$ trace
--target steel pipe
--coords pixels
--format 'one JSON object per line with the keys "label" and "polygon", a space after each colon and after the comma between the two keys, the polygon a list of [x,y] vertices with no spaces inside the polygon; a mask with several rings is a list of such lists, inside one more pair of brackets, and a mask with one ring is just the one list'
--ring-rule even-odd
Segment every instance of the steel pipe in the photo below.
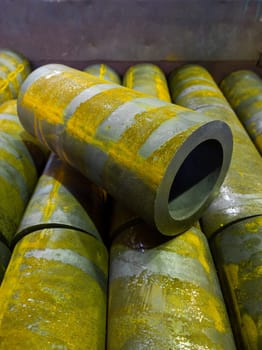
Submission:
{"label": "steel pipe", "polygon": [[232,333],[220,288],[207,241],[203,233],[194,228],[174,238],[168,240],[151,229],[144,224],[138,224],[126,229],[115,239],[111,248],[110,261],[109,296],[107,350],[134,349],[235,349]]}
{"label": "steel pipe", "polygon": [[103,222],[105,202],[106,197],[104,191],[89,181],[77,171],[63,162],[53,153],[49,159],[42,175],[31,198],[21,221],[15,237],[15,242],[26,234],[40,229],[60,227],[75,229],[91,234],[101,240],[100,233],[104,232],[104,222]]}
{"label": "steel pipe", "polygon": [[46,65],[34,71],[23,84],[19,97],[19,117],[26,130],[36,136],[62,159],[78,169],[92,181],[106,190],[114,197],[133,210],[146,221],[155,226],[164,234],[172,234],[183,231],[200,216],[214,197],[224,178],[230,162],[232,141],[229,127],[222,121],[207,121],[206,117],[183,108],[150,97],[139,92],[121,87],[115,84],[108,84],[90,75],[61,65]]}
{"label": "steel pipe", "polygon": [[26,206],[34,189],[38,176],[38,172],[41,171],[46,159],[47,151],[39,142],[24,130],[16,114],[16,101],[12,100],[5,103],[0,106],[0,237],[6,244],[10,244],[18,226]]}
{"label": "steel pipe", "polygon": [[161,69],[157,66],[153,64],[146,63],[142,64],[138,64],[133,66],[128,69],[124,76],[123,81],[123,85],[131,89],[137,90],[160,99],[167,102],[171,102],[171,100],[167,83],[165,75]]}
{"label": "steel pipe", "polygon": [[262,216],[258,216],[243,220],[223,229],[215,238],[212,245],[213,254],[220,276],[221,284],[227,304],[236,341],[240,349],[258,350],[262,348],[262,330],[261,326],[262,322],[262,258]]}
{"label": "steel pipe", "polygon": [[27,59],[21,55],[13,51],[6,49],[0,49],[0,104],[8,100],[16,98],[18,94],[21,85],[24,79],[27,77],[31,70],[30,65]]}
{"label": "steel pipe", "polygon": [[236,113],[252,139],[260,153],[262,154],[262,81],[258,75],[251,71],[241,70],[242,71],[237,71],[230,74],[223,80],[220,86],[223,92],[234,109]]}
{"label": "steel pipe", "polygon": [[237,117],[207,70],[202,67],[195,65],[186,65],[172,73],[169,80],[170,84],[172,97],[174,102],[193,109],[203,114],[211,120],[218,119],[225,121],[231,128],[233,135],[234,144],[232,160],[229,171],[217,197],[211,204],[202,217],[202,226],[203,230],[209,237],[225,226],[244,218],[262,214],[262,184],[261,180],[262,168],[262,162],[260,156]]}
{"label": "steel pipe", "polygon": [[105,348],[105,342],[107,287],[107,271],[108,259],[107,252],[101,241],[94,237],[78,231],[62,228],[40,230],[29,234],[18,242],[13,253],[1,287],[0,310],[0,319],[1,349],[59,349],[96,350]]}
{"label": "steel pipe", "polygon": [[99,78],[105,80],[118,84],[121,84],[121,79],[118,73],[106,64],[95,64],[89,66],[84,69],[84,72],[86,72]]}
{"label": "steel pipe", "polygon": [[0,241],[0,285],[5,273],[7,267],[10,259],[11,253],[8,247]]}

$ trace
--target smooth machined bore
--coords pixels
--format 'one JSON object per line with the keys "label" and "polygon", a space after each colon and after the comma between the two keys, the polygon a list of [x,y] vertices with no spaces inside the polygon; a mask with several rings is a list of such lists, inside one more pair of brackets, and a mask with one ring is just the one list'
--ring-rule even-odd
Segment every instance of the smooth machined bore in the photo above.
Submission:
{"label": "smooth machined bore", "polygon": [[208,197],[212,191],[218,179],[223,163],[223,150],[221,144],[216,140],[205,140],[190,152],[180,167],[174,178],[169,194],[168,205],[169,212],[172,218],[176,220],[184,220],[194,214]]}

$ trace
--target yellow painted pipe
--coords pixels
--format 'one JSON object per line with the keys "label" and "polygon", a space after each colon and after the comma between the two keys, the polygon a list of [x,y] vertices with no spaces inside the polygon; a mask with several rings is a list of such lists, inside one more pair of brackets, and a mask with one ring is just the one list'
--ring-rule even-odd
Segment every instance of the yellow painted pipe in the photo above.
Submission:
{"label": "yellow painted pipe", "polygon": [[230,74],[223,80],[220,86],[223,92],[234,109],[236,113],[260,152],[262,155],[262,81],[258,75],[251,71],[241,70],[242,71],[237,71]]}
{"label": "yellow painted pipe", "polygon": [[63,160],[76,168],[92,181],[106,190],[114,197],[133,210],[146,221],[167,235],[181,232],[197,220],[207,206],[213,199],[224,178],[230,161],[231,149],[231,132],[227,125],[220,121],[207,122],[206,117],[188,110],[162,101],[136,91],[105,82],[85,73],[60,65],[48,65],[35,70],[24,83],[19,96],[19,117],[26,130],[37,137]]}
{"label": "yellow painted pipe", "polygon": [[0,350],[21,349],[55,349],[100,350],[105,349],[107,286],[107,273],[108,259],[107,252],[102,242],[94,237],[81,232],[69,229],[56,228],[40,230],[27,235],[18,242],[13,253],[0,290]]}
{"label": "yellow painted pipe", "polygon": [[235,334],[235,338],[239,349],[260,350],[262,347],[262,284],[262,216],[255,217],[242,220],[222,230],[215,238],[213,242],[213,254],[220,276],[221,284],[227,303],[228,308],[231,318],[231,323]]}
{"label": "yellow painted pipe", "polygon": [[43,228],[66,227],[88,233],[96,237],[101,240],[100,235],[103,231],[105,227],[103,220],[105,216],[105,203],[106,197],[104,191],[89,181],[77,171],[60,160],[55,154],[51,154],[42,175],[39,180],[32,196],[26,209],[14,239],[15,242],[26,234]]}
{"label": "yellow painted pipe", "polygon": [[123,85],[128,88],[137,90],[160,99],[167,102],[171,102],[171,100],[165,75],[161,69],[157,65],[146,63],[138,64],[130,67],[125,74],[123,80]]}
{"label": "yellow painted pipe", "polygon": [[23,213],[33,191],[38,178],[38,174],[42,169],[44,165],[48,151],[33,137],[24,130],[17,116],[16,107],[16,100],[6,102],[0,106],[0,214],[0,235],[4,242],[10,244],[21,219]]}
{"label": "yellow painted pipe", "polygon": [[121,84],[121,79],[118,73],[110,67],[108,65],[104,64],[100,63],[102,64],[97,64],[91,65],[85,68],[84,71],[101,79],[112,82],[117,84]]}
{"label": "yellow painted pipe", "polygon": [[5,273],[7,267],[10,259],[11,253],[8,247],[0,241],[0,285]]}
{"label": "yellow painted pipe", "polygon": [[204,231],[209,237],[225,226],[244,218],[262,214],[262,184],[261,180],[262,168],[262,161],[258,152],[248,136],[245,130],[213,79],[208,72],[202,67],[195,65],[186,65],[173,72],[170,76],[169,80],[172,97],[174,102],[193,109],[202,113],[207,116],[210,120],[219,119],[228,123],[232,130],[234,143],[232,159],[229,171],[217,197],[203,215],[202,220],[202,226]]}
{"label": "yellow painted pipe", "polygon": [[27,59],[21,55],[15,52],[8,49],[0,49],[0,104],[8,100],[16,98],[18,94],[21,85],[24,79],[27,77],[31,70],[30,65]]}
{"label": "yellow painted pipe", "polygon": [[125,230],[115,239],[111,248],[110,259],[110,269],[107,350],[140,349],[211,349],[228,350],[235,349],[232,333],[209,248],[205,236],[197,228],[192,228],[186,232],[174,238],[168,240],[162,236],[152,231],[144,224],[137,224]]}

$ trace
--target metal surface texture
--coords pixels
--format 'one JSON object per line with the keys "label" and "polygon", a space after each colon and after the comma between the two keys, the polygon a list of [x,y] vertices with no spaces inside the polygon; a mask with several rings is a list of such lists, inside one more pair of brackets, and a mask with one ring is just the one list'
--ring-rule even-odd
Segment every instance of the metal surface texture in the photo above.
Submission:
{"label": "metal surface texture", "polygon": [[16,101],[12,100],[6,102],[0,106],[0,234],[1,238],[5,243],[10,244],[12,238],[15,233],[21,219],[26,206],[34,189],[38,176],[38,172],[42,170],[46,159],[47,151],[39,142],[24,130],[16,114]]}
{"label": "metal surface texture", "polygon": [[232,333],[209,248],[204,234],[194,228],[174,238],[167,240],[144,224],[139,224],[124,230],[115,240],[111,248],[110,259],[108,324],[107,350],[131,349],[235,349]]}
{"label": "metal surface texture", "polygon": [[10,259],[11,253],[8,247],[0,241],[0,286],[5,273],[7,267]]}
{"label": "metal surface texture", "polygon": [[227,304],[236,341],[239,349],[258,350],[262,348],[262,296],[261,292],[262,288],[262,262],[261,258],[262,254],[262,216],[249,218],[236,223],[224,229],[216,236],[212,245],[213,254],[220,276],[221,284]]}
{"label": "metal surface texture", "polygon": [[223,92],[234,109],[242,123],[245,127],[260,153],[262,154],[262,81],[258,75],[251,71],[241,70],[232,73],[223,80],[220,86]]}
{"label": "metal surface texture", "polygon": [[109,81],[117,84],[121,84],[121,79],[117,72],[107,65],[102,63],[101,64],[97,64],[91,65],[85,68],[84,71],[92,75],[96,76],[101,79]]}
{"label": "metal surface texture", "polygon": [[138,64],[133,66],[128,69],[124,76],[123,85],[131,89],[137,90],[155,97],[167,102],[171,102],[171,100],[165,75],[163,71],[156,65],[146,63],[144,64]]}
{"label": "metal surface texture", "polygon": [[0,47],[11,46],[22,52],[33,61],[80,62],[86,65],[89,60],[133,61],[188,60],[216,61],[225,60],[247,60],[257,62],[262,45],[261,38],[261,19],[262,13],[260,0],[242,0],[238,1],[228,0],[212,0],[212,6],[210,0],[189,0],[185,1],[177,0],[153,0],[149,2],[145,0],[116,0],[108,2],[101,0],[1,0],[0,27]]}
{"label": "metal surface texture", "polygon": [[85,175],[92,181],[103,188],[116,199],[132,209],[147,222],[156,226],[163,234],[173,234],[183,231],[199,218],[217,192],[226,174],[230,162],[232,141],[230,128],[222,121],[208,121],[205,116],[151,97],[136,91],[105,82],[91,75],[60,65],[48,65],[35,70],[24,83],[20,92],[18,107],[20,120],[27,131],[34,135],[60,157]]}
{"label": "metal surface texture", "polygon": [[13,51],[6,49],[0,49],[0,104],[8,100],[12,99],[17,98],[18,92],[23,80],[27,77],[31,70],[30,65],[27,59],[21,55]]}
{"label": "metal surface texture", "polygon": [[260,156],[245,130],[216,84],[207,70],[197,65],[186,65],[175,71],[170,76],[170,84],[172,97],[174,102],[202,113],[211,120],[218,119],[222,120],[228,123],[232,130],[234,143],[232,159],[229,171],[217,197],[203,215],[202,220],[202,226],[203,230],[209,237],[217,231],[227,225],[244,218],[262,214],[262,184],[261,180],[262,166],[262,161]]}
{"label": "metal surface texture", "polygon": [[[139,91],[143,93],[147,93],[152,96],[160,99],[169,103],[171,100],[165,76],[164,74],[158,66],[151,64],[138,64],[130,67],[125,73],[123,79],[123,83],[127,88],[131,88]],[[136,223],[141,222],[141,219],[123,206],[122,203],[115,201],[111,203],[110,237],[111,239],[124,229]]]}
{"label": "metal surface texture", "polygon": [[100,239],[100,234],[104,229],[104,224],[103,219],[105,215],[105,201],[106,199],[105,192],[89,181],[77,171],[64,163],[54,154],[52,153],[27,207],[14,239],[16,241],[26,234],[44,228],[65,227],[82,231],[90,234]]}
{"label": "metal surface texture", "polygon": [[106,315],[108,254],[102,242],[91,236],[75,230],[57,228],[37,231],[26,236],[17,243],[1,286],[0,301],[0,349],[33,349],[59,349],[96,350],[105,348]]}

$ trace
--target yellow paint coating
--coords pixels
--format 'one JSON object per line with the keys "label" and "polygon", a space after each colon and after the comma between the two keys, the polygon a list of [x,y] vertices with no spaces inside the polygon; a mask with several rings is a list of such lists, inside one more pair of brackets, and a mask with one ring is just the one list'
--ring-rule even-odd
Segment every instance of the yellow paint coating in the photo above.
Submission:
{"label": "yellow paint coating", "polygon": [[17,115],[17,100],[14,99],[12,100],[7,101],[0,105],[0,114],[8,114]]}
{"label": "yellow paint coating", "polygon": [[[262,112],[262,80],[254,72],[250,71],[238,71],[230,74],[221,82],[221,87],[227,98],[236,112],[239,118],[244,125],[250,136],[254,141],[261,154],[262,152],[262,144],[258,141],[262,136],[261,123],[262,117],[257,116]],[[256,119],[252,121],[252,118],[255,114],[257,117]]]}
{"label": "yellow paint coating", "polygon": [[[192,229],[174,239],[153,248],[140,250],[136,247],[144,247],[146,239],[141,236],[135,240],[134,233],[130,231],[129,238],[127,232],[119,236],[111,248],[111,281],[109,286],[108,337],[107,350],[150,348],[151,349],[235,349],[229,324],[221,295],[215,293],[218,283],[208,246],[203,235],[196,229]],[[196,246],[200,246],[210,268],[201,270],[197,269],[203,264],[198,258],[196,251]],[[157,272],[161,262],[168,265],[170,270],[163,269]],[[196,283],[195,274],[201,274],[201,278]],[[210,284],[206,285],[200,283],[207,278]]]}
{"label": "yellow paint coating", "polygon": [[1,225],[0,229],[2,234],[3,234],[9,243],[16,230],[21,219],[25,206],[24,200],[22,198],[19,189],[10,181],[8,181],[2,177],[0,179],[0,225]]}
{"label": "yellow paint coating", "polygon": [[[106,295],[95,278],[78,268],[77,264],[81,267],[81,261],[86,259],[95,263],[99,269],[107,274],[107,253],[101,242],[90,236],[73,230],[54,229],[39,231],[25,237],[17,244],[2,285],[0,297],[0,349],[38,349],[40,345],[42,349],[83,349],[97,350],[104,349],[105,337]],[[48,259],[39,256],[47,252],[51,254]],[[70,256],[79,256],[80,261],[70,260]],[[57,257],[52,260],[52,254]],[[57,254],[57,248],[61,257]]]}
{"label": "yellow paint coating", "polygon": [[[23,57],[17,54],[15,58],[12,53],[8,50],[0,50],[0,59],[3,59],[0,62],[0,70],[5,73],[6,79],[0,78],[0,103],[17,97],[22,81],[26,78],[30,71],[30,66],[28,61]],[[13,70],[10,68],[13,67]]]}
{"label": "yellow paint coating", "polygon": [[[184,106],[194,108],[212,120],[216,119],[227,122],[232,131],[234,144],[232,158],[230,168],[227,176],[221,188],[219,195],[203,215],[202,224],[203,229],[209,237],[218,229],[222,226],[243,218],[261,213],[261,199],[259,195],[262,191],[262,184],[261,179],[262,167],[261,158],[240,122],[208,72],[203,67],[192,65],[187,65],[171,73],[170,82],[171,93],[175,102],[180,103]],[[214,93],[215,97],[211,96],[214,92],[198,89],[206,85],[215,89]],[[182,97],[176,100],[178,90]],[[187,89],[187,93],[183,96],[183,92]]]}
{"label": "yellow paint coating", "polygon": [[167,102],[171,102],[171,100],[165,76],[161,69],[157,66],[150,64],[137,64],[137,65],[130,67],[125,74],[124,78],[123,85],[130,89],[134,89],[153,96]]}
{"label": "yellow paint coating", "polygon": [[241,349],[260,350],[262,345],[262,334],[261,330],[262,316],[261,308],[262,302],[261,296],[262,276],[262,266],[260,257],[262,249],[262,216],[245,219],[224,229],[216,238],[214,242],[214,256],[220,275],[225,296],[228,303],[228,307],[230,311],[232,324],[235,331],[236,339]]}

